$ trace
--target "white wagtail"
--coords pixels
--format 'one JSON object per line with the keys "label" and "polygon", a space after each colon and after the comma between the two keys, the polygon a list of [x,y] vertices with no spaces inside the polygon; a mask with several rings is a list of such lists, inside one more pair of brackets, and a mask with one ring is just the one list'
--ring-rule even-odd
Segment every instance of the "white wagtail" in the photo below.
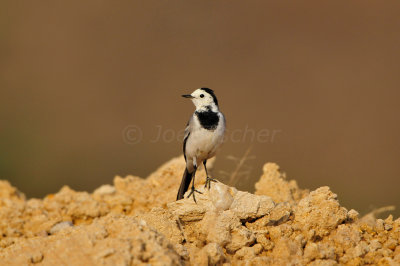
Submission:
{"label": "white wagtail", "polygon": [[218,102],[213,90],[206,88],[201,88],[196,90],[191,94],[181,96],[183,97],[191,99],[194,104],[196,109],[187,124],[185,131],[183,146],[183,151],[186,163],[186,167],[177,196],[177,200],[182,199],[189,186],[189,185],[192,180],[192,186],[191,191],[188,197],[192,195],[195,202],[196,201],[194,192],[202,193],[194,189],[195,180],[195,174],[198,167],[203,163],[206,173],[206,180],[205,187],[210,188],[210,182],[215,180],[209,177],[206,166],[207,160],[215,155],[216,151],[223,141],[225,130],[225,120],[224,116],[219,110]]}

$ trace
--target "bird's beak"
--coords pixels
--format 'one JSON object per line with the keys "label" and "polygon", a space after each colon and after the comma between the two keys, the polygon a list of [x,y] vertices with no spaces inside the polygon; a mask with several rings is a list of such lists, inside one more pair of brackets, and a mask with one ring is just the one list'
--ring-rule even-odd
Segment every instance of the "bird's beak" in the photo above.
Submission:
{"label": "bird's beak", "polygon": [[190,98],[190,99],[195,97],[191,96],[193,95],[187,94],[189,95],[182,95],[182,97],[186,98]]}

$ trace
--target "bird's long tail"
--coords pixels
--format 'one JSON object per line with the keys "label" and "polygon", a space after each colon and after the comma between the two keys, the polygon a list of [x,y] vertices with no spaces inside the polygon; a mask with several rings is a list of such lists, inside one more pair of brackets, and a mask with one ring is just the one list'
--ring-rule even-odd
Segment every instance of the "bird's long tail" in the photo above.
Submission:
{"label": "bird's long tail", "polygon": [[177,200],[183,199],[184,197],[185,192],[187,191],[190,184],[193,176],[195,172],[191,173],[188,172],[187,168],[185,168],[185,172],[184,172],[180,186],[178,192],[177,196]]}

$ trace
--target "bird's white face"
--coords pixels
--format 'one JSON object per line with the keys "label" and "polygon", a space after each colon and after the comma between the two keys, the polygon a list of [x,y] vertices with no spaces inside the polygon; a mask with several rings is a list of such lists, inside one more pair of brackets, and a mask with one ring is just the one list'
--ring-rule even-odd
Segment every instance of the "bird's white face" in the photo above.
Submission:
{"label": "bird's white face", "polygon": [[199,108],[210,105],[210,106],[214,104],[214,101],[211,95],[208,93],[200,89],[196,89],[191,95],[193,96],[192,101],[196,107],[197,108]]}
{"label": "bird's white face", "polygon": [[196,89],[192,94],[188,95],[183,95],[184,97],[189,98],[191,99],[194,104],[196,108],[196,110],[204,109],[206,106],[210,106],[213,110],[218,109],[218,107],[216,103],[215,104],[214,99],[212,95],[202,89]]}

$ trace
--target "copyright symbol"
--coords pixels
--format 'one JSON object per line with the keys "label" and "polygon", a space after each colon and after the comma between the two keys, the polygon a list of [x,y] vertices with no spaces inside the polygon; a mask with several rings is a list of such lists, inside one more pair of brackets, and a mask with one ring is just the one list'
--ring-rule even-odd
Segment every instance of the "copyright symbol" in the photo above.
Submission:
{"label": "copyright symbol", "polygon": [[128,125],[123,129],[122,134],[123,141],[127,144],[131,144],[131,145],[139,143],[142,139],[143,135],[141,128],[135,125]]}

